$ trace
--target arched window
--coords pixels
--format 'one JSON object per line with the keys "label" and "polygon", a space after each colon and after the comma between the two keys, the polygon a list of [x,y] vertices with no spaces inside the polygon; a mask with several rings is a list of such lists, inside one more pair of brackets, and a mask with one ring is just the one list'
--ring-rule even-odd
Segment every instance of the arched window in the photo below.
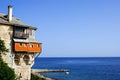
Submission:
{"label": "arched window", "polygon": [[23,59],[26,65],[28,65],[30,60],[30,59],[28,55],[24,55]]}
{"label": "arched window", "polygon": [[14,61],[16,65],[20,65],[20,55],[15,54]]}

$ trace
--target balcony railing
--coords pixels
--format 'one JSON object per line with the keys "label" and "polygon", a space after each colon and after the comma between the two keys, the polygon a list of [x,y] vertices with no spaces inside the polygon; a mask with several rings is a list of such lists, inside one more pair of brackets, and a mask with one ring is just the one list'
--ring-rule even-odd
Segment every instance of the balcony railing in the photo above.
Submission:
{"label": "balcony railing", "polygon": [[40,53],[42,50],[42,44],[40,43],[23,43],[15,42],[14,45],[14,51],[17,52],[22,52],[35,53]]}
{"label": "balcony railing", "polygon": [[29,34],[27,33],[19,32],[15,32],[14,35],[15,38],[28,38],[29,36]]}

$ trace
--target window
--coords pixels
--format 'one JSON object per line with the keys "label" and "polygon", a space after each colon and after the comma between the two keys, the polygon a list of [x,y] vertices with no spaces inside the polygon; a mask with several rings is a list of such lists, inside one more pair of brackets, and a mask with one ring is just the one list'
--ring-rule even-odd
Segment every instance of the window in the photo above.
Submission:
{"label": "window", "polygon": [[16,33],[21,33],[19,32],[24,33],[26,29],[24,28],[20,28],[16,27],[15,30]]}
{"label": "window", "polygon": [[19,38],[28,38],[27,28],[15,27],[14,30],[14,37]]}
{"label": "window", "polygon": [[35,31],[31,29],[30,28],[29,33],[30,36],[34,36],[35,35]]}
{"label": "window", "polygon": [[35,36],[35,32],[36,31],[32,30],[32,36]]}
{"label": "window", "polygon": [[30,59],[28,55],[24,55],[23,59],[26,65],[28,65],[30,60]]}
{"label": "window", "polygon": [[31,37],[32,35],[32,30],[29,30],[29,33]]}
{"label": "window", "polygon": [[20,55],[15,54],[14,61],[16,65],[20,65]]}

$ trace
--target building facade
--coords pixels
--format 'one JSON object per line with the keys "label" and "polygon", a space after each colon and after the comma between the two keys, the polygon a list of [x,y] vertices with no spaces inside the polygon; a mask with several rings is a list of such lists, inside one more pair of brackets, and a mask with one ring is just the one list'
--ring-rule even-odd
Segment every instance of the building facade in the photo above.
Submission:
{"label": "building facade", "polygon": [[6,48],[9,49],[9,52],[4,53],[6,54],[1,54],[3,59],[8,65],[10,67],[14,69],[16,76],[17,79],[24,80],[30,80],[31,74],[31,68],[34,63],[34,61],[36,54],[40,54],[42,50],[42,44],[36,41],[35,38],[35,31],[38,29],[35,27],[33,27],[26,24],[22,22],[18,19],[12,16],[12,6],[8,6],[8,13],[7,15],[3,14],[0,14],[0,36],[1,40],[4,40]]}

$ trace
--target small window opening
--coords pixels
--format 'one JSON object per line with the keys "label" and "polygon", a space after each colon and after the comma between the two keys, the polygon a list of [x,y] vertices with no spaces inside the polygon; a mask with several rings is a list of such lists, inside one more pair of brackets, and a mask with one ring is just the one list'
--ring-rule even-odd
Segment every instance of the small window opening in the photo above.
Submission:
{"label": "small window opening", "polygon": [[15,55],[14,60],[14,61],[16,65],[20,65],[20,55]]}
{"label": "small window opening", "polygon": [[23,58],[24,61],[26,65],[28,65],[30,60],[29,56],[27,55],[26,54]]}

